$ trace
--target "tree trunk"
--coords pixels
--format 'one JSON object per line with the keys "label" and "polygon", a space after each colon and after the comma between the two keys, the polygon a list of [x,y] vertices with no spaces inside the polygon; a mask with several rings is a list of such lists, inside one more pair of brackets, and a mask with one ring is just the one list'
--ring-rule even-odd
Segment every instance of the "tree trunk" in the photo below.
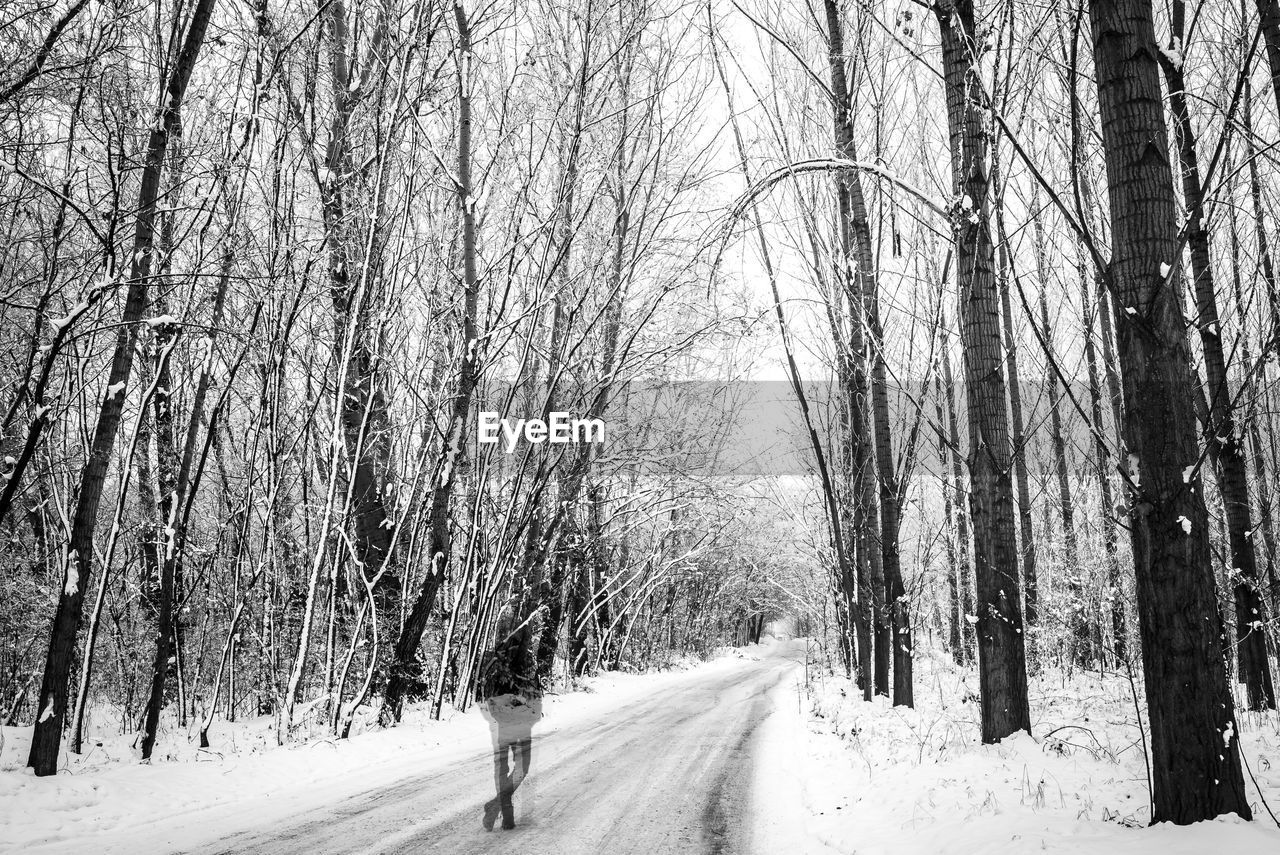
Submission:
{"label": "tree trunk", "polygon": [[[1253,213],[1254,233],[1264,286],[1271,303],[1271,314],[1269,324],[1273,334],[1280,323],[1280,289],[1267,235],[1256,152],[1253,141],[1253,130],[1250,89],[1246,79],[1242,102],[1242,128],[1249,178],[1249,192]],[[1251,443],[1259,486],[1260,518],[1262,523],[1267,553],[1267,576],[1273,622],[1280,614],[1280,584],[1277,579],[1277,540],[1270,499],[1270,482],[1267,477],[1267,460],[1262,443],[1259,426],[1262,414],[1257,414],[1250,422]],[[1251,365],[1252,359],[1247,350],[1247,334],[1242,323],[1241,336],[1245,343],[1244,364]],[[1237,300],[1243,322],[1245,305],[1237,282]],[[1274,427],[1269,433],[1273,461],[1275,461],[1275,432]],[[1232,219],[1234,236],[1235,207],[1227,206]],[[1275,412],[1274,407],[1264,407],[1265,412]],[[1239,275],[1239,266],[1232,266],[1235,273]]]}
{"label": "tree trunk", "polygon": [[[94,655],[117,546],[123,527],[124,516],[135,458],[139,461],[137,468],[139,479],[151,479],[150,468],[141,463],[145,459],[149,443],[148,414],[159,383],[152,380],[141,396],[138,407],[139,412],[132,436],[121,464],[121,473],[112,520],[111,532],[101,560],[103,569],[81,654],[80,675],[71,725],[72,735],[71,752],[81,753],[83,742],[83,727],[93,675]],[[151,578],[144,569],[144,596],[150,606],[149,615],[155,615],[156,593],[145,589]],[[144,567],[154,568],[153,558],[145,555],[148,549],[154,554],[154,545],[145,533],[141,539],[144,554]],[[176,337],[170,337],[169,342],[158,358],[167,361],[176,342]],[[149,519],[154,503],[143,507],[144,519]],[[147,489],[139,491],[154,499],[154,490],[148,483]],[[140,447],[143,452],[142,458],[137,456]]]}
{"label": "tree trunk", "polygon": [[163,324],[156,329],[156,390],[153,400],[153,420],[157,453],[155,505],[149,509],[152,516],[152,552],[159,578],[159,588],[156,606],[155,651],[141,743],[141,758],[149,760],[157,737],[159,719],[165,703],[166,679],[171,668],[171,652],[175,634],[174,609],[176,590],[177,516],[181,499],[177,486],[178,464],[174,439],[172,380],[168,356],[172,349],[171,341],[179,334],[175,324]]}
{"label": "tree trunk", "polygon": [[1008,256],[1008,240],[1003,221],[1003,201],[1001,198],[997,211],[1000,268],[997,278],[999,288],[1008,374],[1009,401],[1013,444],[1012,448],[1017,494],[1023,591],[1027,632],[1028,659],[1035,663],[1035,633],[1039,629],[1038,586],[1028,469],[1026,455],[1029,440],[1026,436],[1021,394],[1021,383],[1015,334],[1012,321],[1010,283],[1013,272]]}
{"label": "tree trunk", "polygon": [[1007,391],[1001,357],[1000,305],[990,227],[990,203],[987,173],[988,147],[976,58],[974,3],[970,0],[947,0],[933,6],[941,29],[954,195],[953,233],[957,251],[958,289],[970,429],[969,465],[972,482],[970,501],[974,538],[978,613],[977,624],[983,743],[992,743],[1020,730],[1030,730],[1023,627],[1015,528],[1008,422],[1006,411]]}
{"label": "tree trunk", "polygon": [[1193,823],[1231,812],[1250,819],[1238,751],[1238,734],[1220,646],[1221,631],[1210,552],[1209,524],[1199,477],[1187,471],[1199,459],[1189,347],[1180,303],[1178,215],[1159,78],[1158,57],[1150,0],[1090,0],[1090,15],[1109,192],[1114,256],[1108,273],[1119,305],[1117,339],[1124,399],[1124,439],[1129,452],[1130,518],[1147,700],[1152,741],[1153,822]]}
{"label": "tree trunk", "polygon": [[[1277,543],[1268,463],[1259,425],[1261,419],[1255,402],[1254,410],[1247,420],[1251,454],[1255,469],[1255,479],[1258,489],[1259,521],[1263,538],[1270,617],[1273,622],[1280,613],[1280,589],[1276,577]],[[1240,265],[1232,265],[1233,292],[1240,329],[1239,338],[1242,363],[1247,366],[1253,364],[1254,359],[1248,336],[1248,314],[1241,274]],[[1233,204],[1227,207],[1229,227],[1231,258],[1240,258],[1243,250],[1240,242],[1237,209]],[[1257,235],[1260,241],[1259,254],[1264,260],[1264,273],[1270,272],[1270,263],[1264,227],[1260,228]],[[1253,132],[1246,94],[1244,126],[1244,134],[1247,138]],[[1267,278],[1265,284],[1269,290],[1277,286],[1273,279]],[[1256,173],[1256,166],[1251,157],[1252,172]]]}
{"label": "tree trunk", "polygon": [[[596,657],[597,668],[613,666],[615,646],[609,585],[610,578],[609,569],[611,561],[600,540],[603,535],[603,507],[605,503],[603,488],[596,484],[590,492],[588,498],[593,516],[593,530],[599,534],[593,542],[589,570],[590,618],[594,625],[597,642]],[[629,535],[623,532],[624,544],[620,547],[619,566],[625,567],[627,563],[625,538]]]}
{"label": "tree trunk", "polygon": [[1266,231],[1265,213],[1257,160],[1259,155],[1254,146],[1250,87],[1246,78],[1242,99],[1243,103],[1242,112],[1243,131],[1242,136],[1245,142],[1249,177],[1250,198],[1254,214],[1255,235],[1261,269],[1267,287],[1265,292],[1269,300],[1270,315],[1268,322],[1272,335],[1280,334],[1280,290],[1277,286],[1277,275]]}
{"label": "tree trunk", "polygon": [[[1045,381],[1048,391],[1050,415],[1050,437],[1062,525],[1063,547],[1063,563],[1072,599],[1068,620],[1072,637],[1072,659],[1084,669],[1092,663],[1090,621],[1091,611],[1088,590],[1084,576],[1084,569],[1080,566],[1074,519],[1074,508],[1061,412],[1062,406],[1062,394],[1056,372],[1047,366]],[[1046,291],[1042,286],[1039,296],[1039,305],[1047,358],[1052,364],[1057,362],[1052,325],[1050,321]]]}
{"label": "tree trunk", "polygon": [[959,569],[958,573],[961,647],[966,662],[974,649],[973,625],[968,618],[976,613],[972,558],[973,552],[969,521],[966,511],[969,493],[965,490],[964,464],[959,452],[960,440],[953,374],[949,352],[946,316],[940,313],[940,328],[942,336],[942,382],[945,392],[947,415],[946,429],[951,449],[951,493],[955,512]]}
{"label": "tree trunk", "polygon": [[456,54],[458,85],[458,170],[456,192],[461,212],[464,296],[458,340],[458,367],[448,428],[429,503],[428,568],[415,602],[401,630],[394,649],[394,659],[379,720],[385,727],[399,720],[406,692],[417,675],[417,651],[435,603],[435,599],[446,572],[450,554],[449,508],[458,466],[462,460],[467,440],[466,428],[479,369],[479,345],[476,319],[479,293],[475,202],[473,197],[471,153],[471,117],[472,57],[470,25],[460,0],[454,0],[454,14],[459,40]]}
{"label": "tree trunk", "polygon": [[155,237],[155,217],[161,176],[169,141],[179,133],[180,113],[186,90],[214,5],[214,0],[200,0],[193,11],[182,48],[165,87],[164,103],[149,135],[141,179],[125,304],[117,334],[107,380],[107,391],[101,403],[86,464],[82,472],[66,557],[63,562],[64,580],[53,622],[28,764],[38,776],[55,775],[69,692],[69,679],[93,558],[93,541],[105,475],[111,459],[133,361],[138,325],[145,308]]}
{"label": "tree trunk", "polygon": [[[1237,432],[1211,264],[1210,237],[1203,218],[1203,197],[1194,132],[1191,126],[1181,57],[1163,51],[1160,56],[1170,95],[1170,105],[1181,164],[1182,188],[1188,223],[1186,228],[1198,315],[1197,321],[1208,382],[1207,422],[1203,425],[1223,504],[1230,554],[1236,623],[1237,678],[1246,684],[1248,709],[1275,709],[1275,697],[1267,656],[1259,581],[1254,548],[1247,468],[1242,436]],[[1181,45],[1185,19],[1184,2],[1176,0],[1173,4],[1173,39]]]}
{"label": "tree trunk", "polygon": [[[388,513],[385,499],[390,481],[391,456],[388,408],[379,351],[380,327],[374,312],[375,290],[380,281],[377,220],[382,207],[380,182],[369,199],[348,203],[359,172],[353,147],[352,118],[363,82],[352,71],[355,40],[350,33],[346,3],[336,0],[325,5],[323,13],[328,32],[332,114],[320,186],[323,227],[328,258],[329,295],[334,314],[335,348],[345,359],[338,378],[342,384],[340,414],[348,474],[347,511],[353,530],[354,557],[364,579],[374,581],[375,607],[382,618],[379,624],[379,680],[399,625],[401,589],[394,552],[396,538],[394,517]],[[385,22],[376,24],[367,63],[375,60]],[[355,229],[355,211],[364,207],[370,220],[363,234]]]}
{"label": "tree trunk", "polygon": [[894,705],[914,706],[913,686],[912,640],[909,605],[902,576],[899,543],[902,495],[897,473],[897,462],[893,454],[888,398],[887,368],[884,353],[884,338],[879,316],[877,281],[874,277],[868,277],[866,300],[866,310],[872,368],[871,397],[880,503],[880,541],[889,625],[884,637],[892,653],[893,685],[892,701]]}
{"label": "tree trunk", "polygon": [[[966,661],[962,627],[964,610],[962,600],[961,574],[958,543],[959,538],[956,530],[957,514],[953,503],[950,463],[949,435],[945,431],[946,420],[943,411],[943,392],[941,371],[935,375],[935,416],[938,427],[937,443],[939,456],[941,489],[944,508],[944,541],[947,558],[947,586],[949,601],[947,636],[949,648],[957,665],[963,666]],[[950,358],[944,351],[939,354],[941,359]]]}
{"label": "tree trunk", "polygon": [[[896,480],[888,430],[887,393],[882,352],[868,357],[864,327],[870,331],[872,346],[882,345],[878,316],[874,260],[869,222],[859,174],[850,168],[837,174],[837,203],[840,255],[835,273],[849,307],[847,345],[850,368],[849,421],[854,479],[851,496],[861,506],[855,529],[859,553],[870,577],[859,598],[869,603],[874,647],[872,664],[874,693],[888,695],[890,653],[894,649],[893,630],[886,607],[886,592],[902,589],[897,546],[898,514],[891,509],[886,520],[883,507],[877,507],[877,494],[873,478],[879,465],[880,499],[891,490],[896,504]],[[842,24],[838,2],[824,0],[828,37],[828,56],[833,112],[834,146],[839,157],[856,161]],[[868,394],[876,379],[868,377],[868,362],[879,362],[871,373],[879,375],[879,388]],[[909,663],[910,649],[895,657]],[[892,575],[897,581],[885,587]],[[880,454],[873,454],[873,441]],[[892,527],[893,538],[885,537]]]}
{"label": "tree trunk", "polygon": [[1256,0],[1265,45],[1273,91],[1277,107],[1278,114],[1280,114],[1280,0]]}

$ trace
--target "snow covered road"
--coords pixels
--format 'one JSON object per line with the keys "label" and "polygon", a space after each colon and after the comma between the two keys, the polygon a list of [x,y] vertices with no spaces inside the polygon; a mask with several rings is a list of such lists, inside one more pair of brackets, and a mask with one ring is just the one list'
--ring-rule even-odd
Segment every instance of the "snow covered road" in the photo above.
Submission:
{"label": "snow covered road", "polygon": [[[802,785],[813,740],[801,687],[805,649],[803,640],[758,646],[684,671],[644,675],[611,674],[590,680],[588,691],[548,697],[546,715],[535,729],[531,772],[515,797],[516,829],[484,831],[481,808],[495,793],[491,744],[486,723],[477,710],[440,722],[423,720],[421,711],[397,729],[365,733],[344,741],[320,741],[217,757],[173,755],[174,761],[140,765],[129,761],[126,737],[99,749],[99,761],[69,758],[70,770],[54,778],[34,779],[22,765],[28,730],[9,729],[0,778],[0,853],[92,852],[96,855],[168,855],[172,853],[309,853],[524,853],[528,855],[573,855],[577,853],[746,853],[785,850],[804,854],[834,851],[814,838],[825,810],[831,820],[852,786],[821,787],[816,798]],[[828,736],[823,743],[832,754],[845,755],[840,741]],[[171,732],[169,742],[177,752],[188,738]],[[125,755],[104,761],[100,753],[114,749]],[[227,731],[217,741],[248,739]]]}
{"label": "snow covered road", "polygon": [[492,763],[487,746],[478,746],[475,755],[297,817],[293,822],[230,837],[211,850],[229,855],[307,853],[549,853],[727,853],[752,851],[751,792],[754,753],[762,724],[776,709],[779,687],[790,688],[794,706],[794,675],[803,649],[788,646],[758,660],[740,660],[740,664],[623,704],[600,718],[558,727],[551,716],[536,729],[530,776],[516,794],[517,828],[487,832],[481,828],[482,804],[494,794]]}

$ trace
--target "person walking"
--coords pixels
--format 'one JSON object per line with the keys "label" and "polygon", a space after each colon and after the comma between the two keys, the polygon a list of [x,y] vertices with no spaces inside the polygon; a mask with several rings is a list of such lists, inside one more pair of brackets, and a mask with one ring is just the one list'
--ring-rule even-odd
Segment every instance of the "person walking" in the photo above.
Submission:
{"label": "person walking", "polygon": [[492,830],[498,815],[502,816],[502,829],[515,828],[513,795],[528,775],[532,759],[532,728],[542,716],[542,690],[538,674],[538,651],[544,625],[543,608],[527,608],[528,599],[524,592],[514,592],[500,611],[497,623],[494,646],[484,662],[478,689],[492,737],[496,795],[484,805],[483,822],[485,830]]}

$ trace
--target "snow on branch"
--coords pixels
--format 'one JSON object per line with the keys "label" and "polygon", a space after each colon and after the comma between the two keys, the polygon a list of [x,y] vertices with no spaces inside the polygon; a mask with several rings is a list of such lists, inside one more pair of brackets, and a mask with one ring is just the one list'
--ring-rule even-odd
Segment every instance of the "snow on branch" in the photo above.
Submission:
{"label": "snow on branch", "polygon": [[938,203],[925,192],[893,175],[880,164],[836,158],[816,158],[785,165],[774,170],[750,188],[736,201],[730,216],[735,221],[743,215],[747,209],[785,179],[807,173],[841,171],[851,169],[872,174],[888,182],[914,197],[928,208],[943,218],[950,217],[946,207]]}

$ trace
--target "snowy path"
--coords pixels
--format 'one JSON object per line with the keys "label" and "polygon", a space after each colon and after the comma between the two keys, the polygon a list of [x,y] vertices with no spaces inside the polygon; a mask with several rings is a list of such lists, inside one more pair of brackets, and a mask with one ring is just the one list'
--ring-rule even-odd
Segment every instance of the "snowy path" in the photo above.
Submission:
{"label": "snowy path", "polygon": [[1,799],[0,829],[11,826],[11,851],[0,833],[0,852],[178,853],[315,853],[525,853],[529,855],[574,855],[578,853],[747,853],[786,850],[805,854],[833,852],[815,838],[822,809],[803,785],[812,738],[797,690],[803,675],[804,643],[798,641],[757,648],[748,657],[727,657],[686,672],[602,679],[596,691],[549,698],[546,719],[536,728],[531,776],[516,794],[516,829],[484,832],[481,807],[495,792],[487,727],[477,714],[367,734],[334,747],[302,746],[216,763],[115,764],[53,779],[34,779],[12,769]]}
{"label": "snowy path", "polygon": [[750,852],[752,755],[762,722],[774,712],[775,699],[770,693],[795,671],[795,662],[782,656],[770,656],[628,704],[597,720],[536,733],[531,777],[517,793],[517,829],[487,833],[481,829],[481,804],[493,795],[492,763],[487,751],[386,788],[377,789],[301,817],[287,825],[228,838],[212,851],[229,853],[408,853],[435,852],[457,854],[494,852],[553,853]]}

